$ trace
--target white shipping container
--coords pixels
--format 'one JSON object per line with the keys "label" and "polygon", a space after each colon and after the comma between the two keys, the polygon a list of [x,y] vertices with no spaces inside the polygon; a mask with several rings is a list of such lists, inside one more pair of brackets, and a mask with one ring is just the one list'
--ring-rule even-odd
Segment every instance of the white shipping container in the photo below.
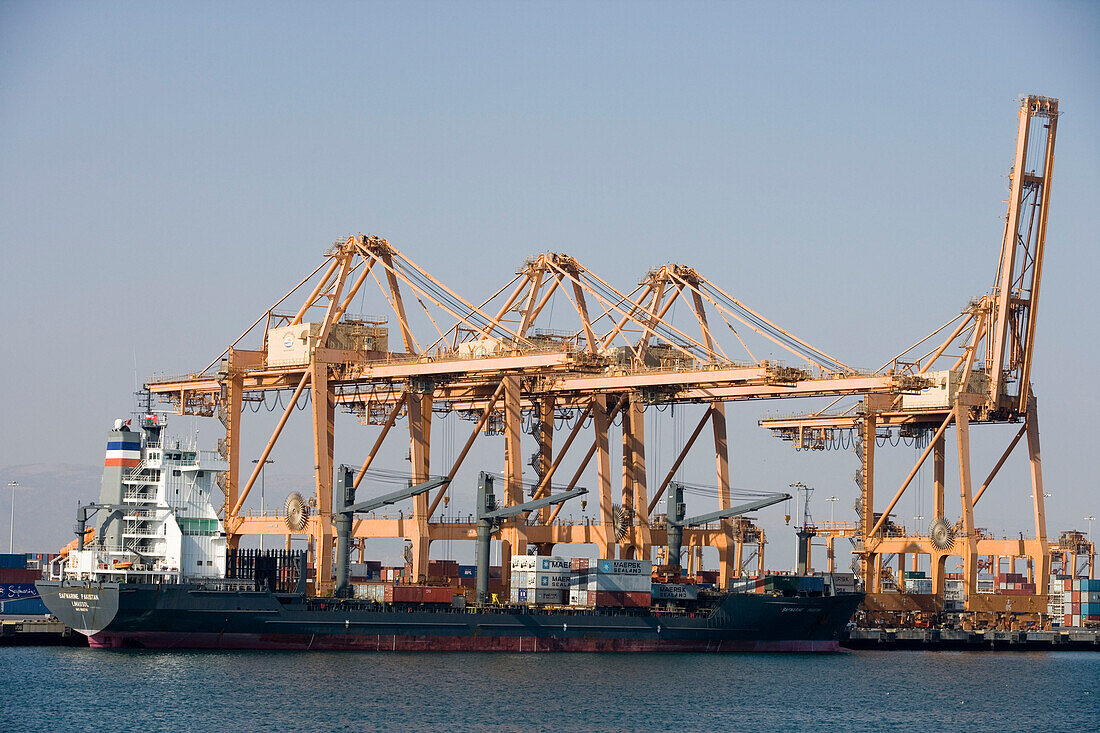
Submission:
{"label": "white shipping container", "polygon": [[647,560],[598,559],[596,563],[596,569],[599,573],[603,573],[623,575],[643,575],[647,577],[652,576],[652,562]]}
{"label": "white shipping container", "polygon": [[910,593],[921,594],[932,594],[932,579],[909,579],[905,581],[906,591]]}
{"label": "white shipping container", "polygon": [[511,558],[511,570],[519,570],[549,572],[555,572],[569,574],[570,570],[570,559],[553,556],[523,555],[516,555]]}
{"label": "white shipping container", "polygon": [[353,584],[352,589],[355,598],[374,601],[380,603],[384,602],[385,596],[385,584],[379,583],[366,583],[362,584]]}
{"label": "white shipping container", "polygon": [[584,590],[570,589],[569,594],[569,604],[575,606],[587,606],[588,600],[588,592]]}
{"label": "white shipping container", "polygon": [[571,579],[569,575],[565,574],[529,573],[529,587],[540,589],[559,589],[568,590],[571,586]]}
{"label": "white shipping container", "polygon": [[510,577],[510,587],[515,588],[525,588],[529,587],[530,580],[529,579],[531,574],[526,571],[519,571],[513,570]]}

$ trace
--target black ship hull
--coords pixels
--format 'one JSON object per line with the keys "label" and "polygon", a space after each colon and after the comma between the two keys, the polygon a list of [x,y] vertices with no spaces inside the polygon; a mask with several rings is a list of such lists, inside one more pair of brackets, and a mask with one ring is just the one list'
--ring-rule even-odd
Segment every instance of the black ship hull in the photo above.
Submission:
{"label": "black ship hull", "polygon": [[679,651],[706,652],[775,651],[811,652],[838,651],[841,634],[863,596],[859,594],[788,598],[758,594],[727,594],[706,610],[614,609],[549,609],[518,607],[471,609],[304,598],[261,591],[214,590],[195,585],[153,585],[43,581],[38,584],[44,602],[56,617],[87,636],[92,647],[410,651]]}

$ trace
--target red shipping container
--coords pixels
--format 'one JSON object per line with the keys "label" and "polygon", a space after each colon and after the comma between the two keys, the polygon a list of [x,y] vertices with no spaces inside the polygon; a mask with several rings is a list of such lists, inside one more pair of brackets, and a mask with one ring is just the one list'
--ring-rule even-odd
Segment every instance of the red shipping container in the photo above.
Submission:
{"label": "red shipping container", "polygon": [[623,606],[633,608],[648,608],[651,604],[651,594],[646,592],[625,592],[623,595]]}
{"label": "red shipping container", "polygon": [[0,568],[0,583],[30,584],[37,580],[41,579],[41,570],[36,570],[5,568]]}
{"label": "red shipping container", "polygon": [[450,603],[455,592],[453,588],[446,587],[402,585],[386,585],[384,601],[394,603]]}
{"label": "red shipping container", "polygon": [[605,591],[588,591],[588,607],[623,607],[622,594],[617,592]]}

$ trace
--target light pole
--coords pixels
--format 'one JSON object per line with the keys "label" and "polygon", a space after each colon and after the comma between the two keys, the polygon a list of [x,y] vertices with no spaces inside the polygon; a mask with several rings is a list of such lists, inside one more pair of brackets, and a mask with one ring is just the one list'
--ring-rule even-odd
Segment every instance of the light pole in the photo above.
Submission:
{"label": "light pole", "polygon": [[826,501],[830,503],[830,524],[834,524],[834,512],[835,502],[838,501],[838,497],[834,496],[827,497]]}
{"label": "light pole", "polygon": [[1097,518],[1093,515],[1089,515],[1084,517],[1085,520],[1089,522],[1088,536],[1090,544],[1092,541],[1091,533],[1092,529],[1092,522]]}
{"label": "light pole", "polygon": [[9,529],[9,554],[14,554],[14,525],[15,503],[15,490],[19,485],[17,481],[12,480],[8,483],[11,488],[11,517]]}
{"label": "light pole", "polygon": [[[260,505],[261,517],[265,511],[265,479],[266,465],[275,463],[273,459],[266,459],[261,469],[261,507]],[[264,543],[264,535],[260,533],[259,548],[262,552]],[[253,459],[252,464],[260,464],[260,459]]]}

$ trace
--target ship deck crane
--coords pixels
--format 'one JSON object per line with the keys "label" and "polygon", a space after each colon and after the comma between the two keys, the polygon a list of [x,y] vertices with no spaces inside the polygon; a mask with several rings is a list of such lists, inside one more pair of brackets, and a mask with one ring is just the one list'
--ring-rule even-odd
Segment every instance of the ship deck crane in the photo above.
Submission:
{"label": "ship deck crane", "polygon": [[493,533],[499,528],[502,521],[511,518],[553,505],[587,494],[588,490],[582,487],[575,488],[556,495],[551,495],[512,506],[498,507],[493,489],[494,478],[490,473],[482,472],[479,477],[477,501],[478,516],[477,522],[476,573],[476,598],[479,605],[485,604],[488,599],[490,541]]}
{"label": "ship deck crane", "polygon": [[349,589],[349,572],[352,523],[355,514],[369,512],[424,493],[450,482],[449,477],[439,477],[393,492],[361,502],[355,503],[356,488],[353,476],[353,467],[342,465],[337,468],[337,479],[338,495],[343,498],[342,507],[332,516],[337,538],[335,596],[346,597]]}
{"label": "ship deck crane", "polygon": [[666,502],[667,542],[668,554],[667,563],[676,575],[679,571],[683,532],[685,527],[698,527],[711,522],[745,514],[791,499],[791,495],[784,493],[774,493],[753,501],[744,503],[725,509],[701,515],[685,518],[686,506],[683,499],[684,489],[679,482],[669,482]]}

